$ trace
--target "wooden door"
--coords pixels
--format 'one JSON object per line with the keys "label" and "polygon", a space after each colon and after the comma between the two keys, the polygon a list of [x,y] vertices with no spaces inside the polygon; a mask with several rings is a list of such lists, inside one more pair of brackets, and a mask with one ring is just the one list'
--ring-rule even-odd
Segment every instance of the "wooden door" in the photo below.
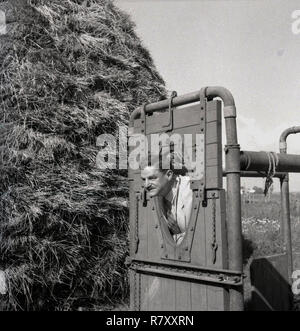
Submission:
{"label": "wooden door", "polygon": [[[190,181],[193,192],[193,200],[192,215],[184,238],[180,245],[175,244],[162,218],[156,199],[146,197],[146,201],[142,201],[143,184],[140,177],[140,170],[130,170],[130,257],[129,261],[131,296],[131,310],[186,311],[229,310],[229,287],[240,285],[236,280],[234,272],[228,270],[226,231],[225,195],[222,185],[222,150],[221,127],[221,101],[215,100],[206,103],[204,109],[200,108],[201,103],[174,109],[173,124],[173,130],[168,135],[176,133],[181,135],[192,134],[194,144],[198,136],[203,144],[202,157],[203,166],[200,179]],[[169,112],[154,114],[145,118],[135,120],[131,133],[145,133],[150,144],[151,134],[165,133],[165,124],[169,122]],[[212,245],[215,241],[217,247],[215,259]]]}

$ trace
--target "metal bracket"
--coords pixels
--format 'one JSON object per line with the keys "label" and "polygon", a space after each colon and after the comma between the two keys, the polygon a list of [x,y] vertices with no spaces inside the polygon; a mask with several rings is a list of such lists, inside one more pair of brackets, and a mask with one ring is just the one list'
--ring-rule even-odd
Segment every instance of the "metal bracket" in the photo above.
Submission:
{"label": "metal bracket", "polygon": [[143,207],[147,207],[147,191],[145,187],[142,188],[141,198]]}
{"label": "metal bracket", "polygon": [[175,97],[177,97],[177,93],[176,91],[172,91],[171,96],[169,102],[169,109],[168,107],[169,117],[168,124],[163,125],[164,128],[166,128],[165,132],[172,131],[173,129],[173,123],[174,113],[173,115],[174,108],[172,106],[174,96]]}
{"label": "metal bracket", "polygon": [[146,114],[145,110],[146,104],[141,107],[140,115],[141,125],[141,133],[145,135],[146,137]]}
{"label": "metal bracket", "polygon": [[217,269],[214,269],[191,265],[180,265],[174,263],[170,264],[159,262],[149,261],[145,261],[134,259],[130,259],[126,260],[128,268],[138,273],[145,274],[149,274],[177,279],[188,280],[186,281],[194,280],[226,286],[230,287],[235,286],[241,286],[243,283],[243,274],[237,271]]}
{"label": "metal bracket", "polygon": [[[203,127],[201,128],[201,132],[204,133],[204,137],[205,141],[206,133],[206,126],[207,106],[207,100],[206,93],[207,87],[205,87],[200,89],[200,108],[204,115],[201,119],[203,124]],[[204,165],[204,172],[203,177],[200,182],[200,185],[198,190],[200,198],[202,202],[202,206],[205,207],[207,206],[206,185],[206,151],[204,151],[204,161],[203,159]],[[204,141],[204,148],[206,148],[206,145]]]}

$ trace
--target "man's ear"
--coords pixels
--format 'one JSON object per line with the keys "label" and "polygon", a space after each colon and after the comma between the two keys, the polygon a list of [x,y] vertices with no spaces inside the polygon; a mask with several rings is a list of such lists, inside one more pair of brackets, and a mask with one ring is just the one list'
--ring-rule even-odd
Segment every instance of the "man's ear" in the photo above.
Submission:
{"label": "man's ear", "polygon": [[170,170],[167,170],[166,174],[168,178],[168,179],[172,179],[174,172],[173,171],[169,169]]}

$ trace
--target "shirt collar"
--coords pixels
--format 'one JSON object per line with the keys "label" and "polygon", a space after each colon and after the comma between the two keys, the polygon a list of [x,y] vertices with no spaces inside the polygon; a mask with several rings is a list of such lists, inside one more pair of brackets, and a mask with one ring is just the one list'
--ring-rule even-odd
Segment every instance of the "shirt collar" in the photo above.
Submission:
{"label": "shirt collar", "polygon": [[168,193],[165,197],[165,199],[169,201],[172,204],[174,204],[174,202],[178,194],[178,190],[180,181],[180,178],[178,177],[176,177],[172,186],[169,192]]}

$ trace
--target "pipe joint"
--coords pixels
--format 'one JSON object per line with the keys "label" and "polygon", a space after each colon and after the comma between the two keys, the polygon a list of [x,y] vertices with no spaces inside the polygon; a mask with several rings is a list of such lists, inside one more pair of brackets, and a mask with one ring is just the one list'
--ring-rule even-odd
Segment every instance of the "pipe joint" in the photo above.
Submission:
{"label": "pipe joint", "polygon": [[224,116],[225,120],[227,118],[235,118],[237,117],[236,113],[236,109],[235,105],[227,105],[229,106],[224,106],[223,113],[224,111]]}
{"label": "pipe joint", "polygon": [[230,151],[228,150],[240,150],[240,145],[238,144],[227,144],[229,145],[225,145],[224,150],[225,154],[226,154]]}

